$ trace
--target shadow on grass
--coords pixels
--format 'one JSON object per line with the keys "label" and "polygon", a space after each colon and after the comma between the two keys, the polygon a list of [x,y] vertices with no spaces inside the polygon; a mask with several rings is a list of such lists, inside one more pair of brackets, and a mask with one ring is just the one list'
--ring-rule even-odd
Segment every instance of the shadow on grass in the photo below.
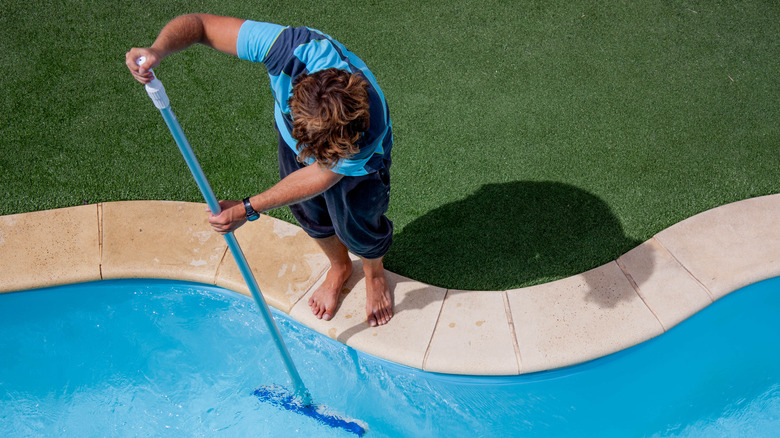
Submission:
{"label": "shadow on grass", "polygon": [[519,182],[488,184],[464,199],[442,206],[416,219],[395,235],[393,245],[385,260],[387,269],[419,281],[446,288],[473,290],[503,290],[539,284],[579,274],[613,260],[641,243],[624,235],[621,225],[605,202],[593,195],[571,185],[553,182]]}

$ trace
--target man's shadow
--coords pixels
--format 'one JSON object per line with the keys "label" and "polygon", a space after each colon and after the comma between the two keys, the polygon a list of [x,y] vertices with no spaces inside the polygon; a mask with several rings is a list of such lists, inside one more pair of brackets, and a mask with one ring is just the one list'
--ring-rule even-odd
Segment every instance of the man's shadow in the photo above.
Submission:
{"label": "man's shadow", "polygon": [[625,236],[620,223],[605,202],[592,194],[570,185],[560,183],[519,181],[510,183],[488,184],[461,200],[444,205],[415,220],[394,235],[393,245],[385,260],[386,269],[425,283],[447,288],[474,290],[504,290],[544,283],[578,274],[616,259],[642,242]]}

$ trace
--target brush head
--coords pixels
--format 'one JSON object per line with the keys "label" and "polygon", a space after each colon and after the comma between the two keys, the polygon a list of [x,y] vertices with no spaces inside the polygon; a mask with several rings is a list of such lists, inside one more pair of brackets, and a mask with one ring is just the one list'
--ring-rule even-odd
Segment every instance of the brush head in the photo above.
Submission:
{"label": "brush head", "polygon": [[268,402],[280,408],[301,414],[307,416],[333,428],[338,428],[355,434],[362,437],[365,433],[367,429],[367,425],[357,420],[351,419],[337,413],[322,405],[310,404],[304,404],[300,398],[288,391],[284,387],[277,385],[271,385],[258,388],[252,393],[261,401]]}

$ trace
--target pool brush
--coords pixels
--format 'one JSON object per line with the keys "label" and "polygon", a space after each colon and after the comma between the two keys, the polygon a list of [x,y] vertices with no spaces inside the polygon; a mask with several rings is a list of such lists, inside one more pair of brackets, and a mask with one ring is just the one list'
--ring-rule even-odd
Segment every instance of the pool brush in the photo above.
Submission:
{"label": "pool brush", "polygon": [[[257,388],[253,393],[259,400],[270,403],[278,407],[310,417],[328,426],[342,429],[362,437],[366,430],[364,423],[344,417],[321,405],[315,405],[295,366],[272,316],[269,308],[262,295],[256,280],[241,249],[232,231],[223,235],[231,252],[268,328],[269,332],[282,359],[285,368],[294,388],[292,394],[281,386],[274,385]],[[150,69],[154,80],[144,86],[146,91],[163,117],[211,212],[215,215],[220,214],[221,208],[191,147],[172,109],[163,84]],[[145,57],[139,57],[135,63],[140,66],[145,62]]]}

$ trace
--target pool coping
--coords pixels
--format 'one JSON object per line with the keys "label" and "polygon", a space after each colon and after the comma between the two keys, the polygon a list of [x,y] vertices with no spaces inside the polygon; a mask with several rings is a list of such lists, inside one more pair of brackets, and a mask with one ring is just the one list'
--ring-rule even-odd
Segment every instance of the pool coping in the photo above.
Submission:
{"label": "pool coping", "polygon": [[[616,260],[586,272],[546,284],[505,291],[465,291],[440,288],[387,272],[395,303],[395,316],[388,325],[371,329],[365,321],[365,286],[358,260],[341,296],[339,311],[330,322],[313,318],[306,301],[324,277],[328,260],[299,227],[265,215],[235,232],[268,304],[314,330],[361,351],[408,366],[431,372],[478,375],[513,375],[558,368],[605,356],[658,336],[725,295],[747,285],[780,275],[780,193],[735,202],[700,213],[660,232]],[[0,293],[81,282],[126,278],[155,278],[191,281],[219,286],[245,294],[249,293],[223,239],[211,231],[206,220],[205,204],[170,201],[121,201],[10,215],[0,217]]]}

